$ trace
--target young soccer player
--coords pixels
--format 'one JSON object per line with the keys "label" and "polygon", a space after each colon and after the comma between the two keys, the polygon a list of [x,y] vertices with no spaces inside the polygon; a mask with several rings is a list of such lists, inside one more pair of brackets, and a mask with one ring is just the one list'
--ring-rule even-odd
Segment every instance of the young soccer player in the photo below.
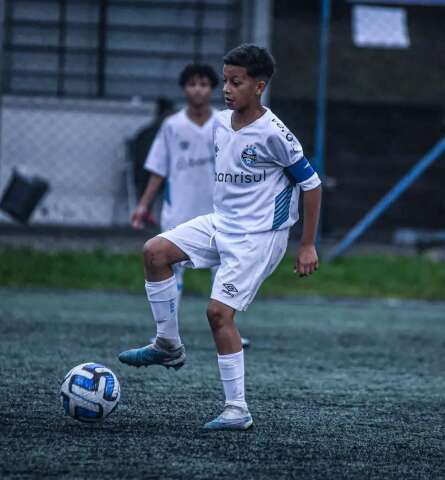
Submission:
{"label": "young soccer player", "polygon": [[203,427],[209,430],[246,430],[253,422],[245,400],[244,377],[244,359],[239,334],[234,321],[236,311],[246,310],[266,277],[270,275],[282,259],[287,247],[289,228],[298,220],[298,199],[301,188],[304,192],[304,224],[301,242],[296,255],[295,271],[304,276],[312,274],[318,268],[318,258],[314,244],[318,223],[321,198],[320,180],[303,154],[300,144],[279,119],[268,109],[261,105],[261,96],[267,83],[274,73],[274,61],[266,49],[251,45],[241,45],[224,56],[224,97],[228,109],[219,113],[215,127],[214,139],[216,158],[214,213],[198,217],[152,239],[144,245],[144,257],[146,286],[153,314],[158,325],[158,336],[154,344],[123,352],[118,356],[122,362],[135,366],[158,364],[178,369],[185,363],[185,349],[179,338],[176,304],[176,282],[171,266],[178,262],[186,262],[193,268],[205,268],[218,265],[207,313],[218,354],[218,363],[226,400],[223,412]]}
{"label": "young soccer player", "polygon": [[[179,84],[183,89],[187,104],[183,109],[167,118],[163,123],[150,149],[144,166],[151,174],[145,190],[131,218],[133,228],[142,228],[143,222],[150,210],[157,193],[164,183],[165,193],[161,215],[161,231],[165,232],[197,216],[207,214],[213,211],[214,170],[214,154],[213,135],[215,113],[210,104],[212,93],[218,82],[217,74],[211,66],[204,64],[188,64],[179,76]],[[175,274],[178,289],[177,308],[179,304],[183,287],[184,266],[178,262],[172,267]],[[243,338],[243,346],[249,346],[249,339]]]}

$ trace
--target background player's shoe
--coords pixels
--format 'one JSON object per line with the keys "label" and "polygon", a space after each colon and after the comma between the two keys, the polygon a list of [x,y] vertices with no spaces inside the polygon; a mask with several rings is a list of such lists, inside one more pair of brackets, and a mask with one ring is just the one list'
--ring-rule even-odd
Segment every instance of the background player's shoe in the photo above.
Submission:
{"label": "background player's shoe", "polygon": [[248,410],[231,404],[226,404],[222,413],[218,417],[204,425],[204,430],[246,430],[253,425],[253,420],[251,415]]}
{"label": "background player's shoe", "polygon": [[[241,340],[242,346],[244,349],[249,348],[251,343],[249,339],[245,337],[241,337]],[[153,343],[156,341],[156,337],[151,337],[150,340],[151,343]]]}
{"label": "background player's shoe", "polygon": [[153,343],[144,347],[128,350],[120,353],[118,357],[121,362],[133,366],[137,367],[153,365],[160,365],[177,370],[183,366],[186,359],[185,348],[182,344],[179,348],[172,349],[168,341],[157,337]]}
{"label": "background player's shoe", "polygon": [[250,341],[249,339],[245,337],[241,337],[241,341],[243,349],[249,348],[250,346]]}

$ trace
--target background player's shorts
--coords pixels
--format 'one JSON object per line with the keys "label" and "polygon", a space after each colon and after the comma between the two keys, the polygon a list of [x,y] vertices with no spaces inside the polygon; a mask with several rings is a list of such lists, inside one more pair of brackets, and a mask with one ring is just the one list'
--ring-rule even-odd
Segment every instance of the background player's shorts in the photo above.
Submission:
{"label": "background player's shorts", "polygon": [[160,234],[160,236],[169,240],[186,253],[190,260],[182,263],[188,268],[209,268],[218,266],[212,288],[211,297],[239,311],[245,310],[253,300],[259,288],[265,279],[271,274],[282,259],[286,251],[289,233],[288,229],[248,234],[230,234],[216,231],[213,222],[213,214],[208,214],[193,219],[171,230]]}

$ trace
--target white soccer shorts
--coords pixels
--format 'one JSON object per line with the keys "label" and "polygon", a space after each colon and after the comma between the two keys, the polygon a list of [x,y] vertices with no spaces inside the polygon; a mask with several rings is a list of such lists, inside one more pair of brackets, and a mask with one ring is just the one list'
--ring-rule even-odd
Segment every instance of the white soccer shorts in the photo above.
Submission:
{"label": "white soccer shorts", "polygon": [[254,298],[263,281],[273,272],[282,259],[286,251],[289,233],[288,229],[246,234],[230,234],[216,231],[213,222],[213,214],[208,214],[193,219],[159,235],[175,244],[179,248],[191,259],[181,264],[189,268],[210,268],[218,265],[212,288],[211,298],[219,301],[239,311],[246,310]]}

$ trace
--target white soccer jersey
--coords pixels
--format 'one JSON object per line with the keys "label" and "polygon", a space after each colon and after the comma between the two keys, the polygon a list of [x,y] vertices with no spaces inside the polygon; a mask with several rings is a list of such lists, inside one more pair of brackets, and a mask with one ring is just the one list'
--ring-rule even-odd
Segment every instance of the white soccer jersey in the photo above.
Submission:
{"label": "white soccer jersey", "polygon": [[317,187],[321,183],[316,172],[294,187],[286,173],[286,168],[302,170],[307,165],[312,169],[303,155],[302,147],[296,138],[270,110],[266,111],[259,119],[237,131],[233,130],[231,123],[232,110],[225,110],[216,114],[214,137],[216,157],[215,162],[215,193],[214,198],[215,226],[218,231],[229,233],[251,233],[282,229],[292,226],[298,219],[298,201],[300,189],[309,190]]}
{"label": "white soccer jersey", "polygon": [[214,163],[213,127],[215,116],[214,111],[206,123],[200,127],[189,119],[184,108],[169,117],[164,121],[149,151],[144,168],[166,178],[164,199],[161,216],[161,225],[163,230],[170,229],[197,216],[213,212]]}

